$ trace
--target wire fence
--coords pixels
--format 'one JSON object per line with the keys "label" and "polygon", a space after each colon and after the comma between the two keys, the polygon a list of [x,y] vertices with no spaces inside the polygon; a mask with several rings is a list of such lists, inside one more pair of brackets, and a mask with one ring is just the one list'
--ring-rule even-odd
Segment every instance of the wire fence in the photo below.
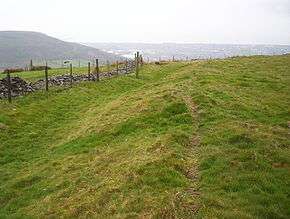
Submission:
{"label": "wire fence", "polygon": [[[93,63],[91,62],[87,62],[87,66],[85,67],[79,72],[74,71],[75,67],[72,62],[64,63],[68,66],[66,67],[67,73],[63,74],[57,74],[53,75],[49,74],[55,70],[51,68],[46,63],[45,66],[37,66],[41,69],[35,69],[39,72],[43,72],[41,76],[37,76],[35,81],[27,83],[24,78],[26,72],[17,73],[17,77],[12,77],[14,73],[13,74],[13,69],[5,71],[6,77],[0,80],[0,99],[7,99],[11,103],[14,97],[22,96],[27,94],[38,90],[42,90],[49,91],[49,88],[55,86],[72,87],[74,84],[86,81],[93,81],[98,82],[103,79],[108,78],[115,76],[129,74],[135,72],[136,77],[139,78],[139,70],[143,63],[143,57],[137,52],[134,59],[127,59],[124,61],[118,61],[112,64],[107,62],[106,65],[99,66],[99,59],[95,59]],[[34,67],[31,60],[30,69]],[[80,70],[80,66],[77,66],[76,69]],[[23,78],[21,77],[23,74]]]}

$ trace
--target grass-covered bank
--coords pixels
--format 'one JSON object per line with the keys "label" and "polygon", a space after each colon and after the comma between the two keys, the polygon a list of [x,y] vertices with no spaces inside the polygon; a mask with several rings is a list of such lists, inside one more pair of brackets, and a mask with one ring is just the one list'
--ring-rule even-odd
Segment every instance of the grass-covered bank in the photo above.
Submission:
{"label": "grass-covered bank", "polygon": [[290,56],[278,56],[276,57],[262,57],[240,58],[205,62],[183,63],[172,63],[160,66],[154,65],[145,65],[140,72],[141,78],[136,80],[133,76],[124,76],[96,83],[85,83],[68,90],[51,90],[48,95],[40,92],[18,99],[10,106],[5,101],[0,101],[0,217],[10,216],[65,217],[91,216],[100,217],[130,217],[185,218],[194,217],[247,218],[264,217],[289,218],[289,130]]}
{"label": "grass-covered bank", "polygon": [[289,167],[290,155],[289,126],[290,116],[289,112],[290,100],[290,56],[239,58],[213,62],[203,64],[193,70],[196,80],[191,81],[191,93],[194,102],[198,103],[199,112],[199,134],[202,138],[200,145],[200,163],[199,168],[201,177],[200,184],[203,206],[200,212],[200,216],[208,217],[251,218],[289,218],[290,212],[290,176]]}

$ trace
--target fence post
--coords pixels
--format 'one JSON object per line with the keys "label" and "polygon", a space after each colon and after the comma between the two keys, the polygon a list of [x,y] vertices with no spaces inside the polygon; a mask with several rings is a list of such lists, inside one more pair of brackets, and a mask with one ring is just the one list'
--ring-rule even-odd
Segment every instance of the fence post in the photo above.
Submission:
{"label": "fence post", "polygon": [[30,62],[29,66],[30,64],[30,69],[28,70],[32,71],[33,69],[33,62],[31,58]]}
{"label": "fence post", "polygon": [[117,76],[119,72],[119,62],[117,60],[116,64],[116,68],[117,74],[116,72]]}
{"label": "fence post", "polygon": [[110,71],[109,61],[107,59],[106,63],[107,67],[107,72],[111,72]]}
{"label": "fence post", "polygon": [[97,81],[101,80],[99,78],[99,61],[100,60],[96,59],[96,69],[97,77]]}
{"label": "fence post", "polygon": [[10,104],[12,101],[11,87],[11,83],[10,72],[8,69],[7,73],[7,77],[8,91],[8,100]]}
{"label": "fence post", "polygon": [[128,74],[128,60],[126,58],[125,63],[125,73]]}
{"label": "fence post", "polygon": [[141,65],[142,67],[144,63],[143,62],[143,55],[140,55],[140,59]]}
{"label": "fence post", "polygon": [[136,61],[135,59],[136,63],[136,78],[140,77],[139,76],[139,52],[137,52],[136,57]]}
{"label": "fence post", "polygon": [[48,91],[48,66],[46,61],[45,72],[45,90]]}
{"label": "fence post", "polygon": [[138,62],[139,60],[139,65],[142,66],[142,55],[139,55],[139,59]]}
{"label": "fence post", "polygon": [[72,63],[70,63],[70,86],[72,87],[73,82],[73,78],[72,67]]}
{"label": "fence post", "polygon": [[90,82],[91,78],[90,79],[91,72],[91,68],[90,64],[92,63],[88,62],[88,79]]}

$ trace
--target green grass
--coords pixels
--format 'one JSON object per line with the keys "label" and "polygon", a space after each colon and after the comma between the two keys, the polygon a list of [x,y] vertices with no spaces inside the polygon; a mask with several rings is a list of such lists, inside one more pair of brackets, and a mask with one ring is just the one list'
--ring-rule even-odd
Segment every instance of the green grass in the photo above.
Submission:
{"label": "green grass", "polygon": [[140,79],[130,76],[122,76],[98,83],[90,82],[79,84],[70,89],[52,89],[49,93],[39,92],[14,100],[11,106],[5,101],[0,101],[0,217],[43,217],[158,218],[290,218],[289,130],[288,123],[290,119],[289,107],[290,103],[290,55],[271,57],[247,57],[213,61],[185,63],[179,62],[162,65],[145,65],[140,72]]}
{"label": "green grass", "polygon": [[[12,78],[13,77],[17,76],[20,77],[29,82],[34,82],[38,80],[46,78],[45,77],[45,72],[43,71],[26,71],[22,72],[19,72],[11,73]],[[53,68],[48,71],[49,77],[67,74],[71,73],[69,67],[65,68]],[[88,67],[73,67],[73,74],[75,75],[88,74]],[[108,69],[108,67],[106,66],[100,66],[100,72],[106,72]],[[110,65],[109,66],[109,70],[117,69],[116,68],[116,64],[112,64]],[[0,73],[0,79],[2,79],[6,77],[6,74]],[[91,72],[95,71],[94,70],[94,68],[91,62]],[[125,65],[123,64],[119,66],[121,67]]]}

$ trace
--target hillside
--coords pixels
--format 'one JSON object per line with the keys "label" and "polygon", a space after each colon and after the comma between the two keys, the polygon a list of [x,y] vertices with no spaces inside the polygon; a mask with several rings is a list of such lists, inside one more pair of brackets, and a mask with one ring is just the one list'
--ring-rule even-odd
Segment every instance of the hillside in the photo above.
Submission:
{"label": "hillside", "polygon": [[139,80],[132,75],[116,77],[110,80],[84,83],[69,89],[51,89],[48,94],[40,92],[14,100],[11,106],[5,101],[0,101],[0,217],[30,217],[51,218],[68,217],[127,218],[289,218],[290,188],[289,112],[290,98],[290,55],[285,56],[236,58],[230,59],[193,62],[177,62],[160,65],[148,64],[141,68]]}
{"label": "hillside", "polygon": [[39,62],[43,64],[43,60],[59,61],[68,59],[83,60],[86,62],[95,58],[99,58],[102,63],[107,60],[111,61],[115,61],[121,57],[115,55],[104,52],[94,48],[75,43],[65,42],[38,32],[5,31],[0,31],[0,69],[2,68],[20,66],[24,66],[28,64],[30,59],[32,59],[37,63]]}

